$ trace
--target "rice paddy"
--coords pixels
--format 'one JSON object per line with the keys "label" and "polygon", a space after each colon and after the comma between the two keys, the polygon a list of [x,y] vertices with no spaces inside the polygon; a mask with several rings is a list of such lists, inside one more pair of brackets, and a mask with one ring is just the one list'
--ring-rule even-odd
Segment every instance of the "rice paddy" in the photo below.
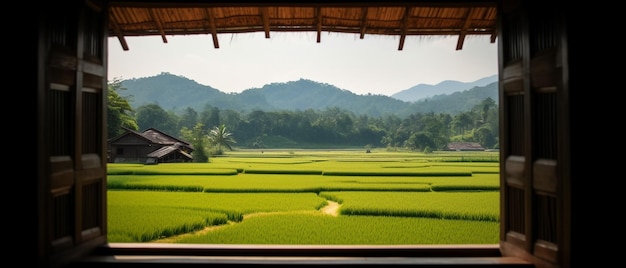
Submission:
{"label": "rice paddy", "polygon": [[108,242],[118,242],[230,244],[376,245],[425,244],[497,244],[499,240],[499,164],[497,152],[438,152],[427,154],[416,152],[400,152],[352,150],[240,150],[218,157],[212,157],[208,163],[162,163],[155,165],[108,163]]}

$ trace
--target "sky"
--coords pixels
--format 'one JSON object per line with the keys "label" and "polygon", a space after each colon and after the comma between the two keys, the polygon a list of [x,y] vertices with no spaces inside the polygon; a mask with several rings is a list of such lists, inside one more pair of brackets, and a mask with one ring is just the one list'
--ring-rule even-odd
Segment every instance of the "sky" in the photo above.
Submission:
{"label": "sky", "polygon": [[363,40],[356,34],[322,32],[320,44],[316,42],[316,33],[270,33],[270,38],[266,39],[263,32],[245,34],[218,34],[219,48],[214,48],[211,35],[184,35],[166,36],[168,42],[164,43],[159,36],[125,37],[130,50],[124,51],[118,39],[114,37],[109,39],[108,81],[116,79],[122,80],[155,76],[164,72],[184,77],[226,93],[238,93],[251,88],[260,88],[267,84],[282,83],[304,79],[327,84],[361,95],[374,94],[389,96],[420,84],[435,85],[446,80],[469,82],[497,74],[498,70],[497,55],[497,42],[491,43],[488,35],[466,37],[462,50],[456,50],[457,36],[444,37],[426,36],[407,36],[402,50],[398,50],[399,37],[366,34]]}

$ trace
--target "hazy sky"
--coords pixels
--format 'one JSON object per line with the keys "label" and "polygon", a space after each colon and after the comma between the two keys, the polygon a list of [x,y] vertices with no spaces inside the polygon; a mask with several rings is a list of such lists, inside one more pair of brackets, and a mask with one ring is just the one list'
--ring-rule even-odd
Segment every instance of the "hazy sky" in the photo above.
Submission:
{"label": "hazy sky", "polygon": [[220,48],[214,49],[211,35],[167,36],[168,43],[163,43],[160,36],[148,37],[126,37],[130,51],[124,51],[117,38],[109,38],[109,80],[149,77],[165,72],[191,79],[203,85],[207,85],[224,92],[240,92],[246,89],[258,88],[270,83],[295,81],[301,78],[333,85],[360,95],[373,94],[391,95],[419,84],[435,85],[445,80],[471,82],[497,73],[497,43],[490,43],[488,35],[467,37],[462,50],[456,50],[457,37],[406,37],[403,50],[398,51],[399,37],[367,35],[362,40],[355,34],[321,33],[321,43],[316,43],[316,33],[281,33],[271,32],[271,38],[266,39],[263,33],[239,34],[218,34]]}

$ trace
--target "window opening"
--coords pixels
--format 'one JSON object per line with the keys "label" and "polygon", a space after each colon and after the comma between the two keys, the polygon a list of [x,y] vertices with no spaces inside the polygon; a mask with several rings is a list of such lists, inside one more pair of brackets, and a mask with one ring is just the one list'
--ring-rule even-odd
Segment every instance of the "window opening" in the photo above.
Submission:
{"label": "window opening", "polygon": [[[180,80],[190,80],[192,84],[196,83],[200,86],[210,86],[231,96],[236,96],[247,90],[251,93],[270,84],[276,86],[305,80],[305,85],[338,89],[337,94],[346,90],[363,98],[383,98],[420,84],[429,84],[433,85],[446,80],[454,80],[466,82],[497,74],[497,65],[496,44],[490,43],[487,38],[475,40],[469,39],[465,44],[464,51],[454,51],[455,38],[407,38],[407,44],[403,51],[396,51],[397,39],[392,37],[367,36],[365,40],[360,40],[349,34],[330,34],[324,38],[321,44],[315,43],[311,36],[303,34],[276,34],[270,39],[265,39],[261,34],[238,34],[232,36],[229,44],[223,44],[219,49],[207,48],[211,41],[209,36],[168,37],[168,44],[163,44],[159,38],[148,37],[128,38],[130,51],[123,51],[115,38],[109,39],[109,79],[118,78],[132,82],[147,77],[156,76],[173,77]],[[118,166],[109,167],[109,173],[109,207],[108,213],[109,221],[109,241],[122,242],[171,242],[185,235],[185,231],[167,237],[167,233],[179,227],[164,231],[155,237],[148,236],[123,237],[113,232],[117,223],[116,209],[122,207],[120,203],[115,203],[116,198],[123,199],[124,192],[123,179],[128,177],[114,173],[125,169]],[[475,128],[482,122],[477,122],[476,118],[464,118],[461,112],[449,117],[447,131],[461,133],[460,146],[467,146],[465,134],[469,129],[473,131],[472,135],[480,135],[484,139],[497,140],[497,121],[495,133],[490,133],[485,129]],[[458,53],[472,54],[472,51],[483,53],[483,58],[469,62],[463,56],[456,59],[457,64],[444,63],[443,60],[430,59],[424,69],[418,69],[415,59],[425,59],[426,55],[419,51],[429,49],[441,53],[451,54]],[[363,154],[382,153],[390,149],[412,148],[417,151],[418,146],[410,142],[421,142],[420,138],[425,139],[430,138],[425,134],[420,135],[416,129],[412,132],[413,138],[406,138],[402,140],[372,147],[368,144],[360,144]],[[354,118],[362,118],[363,114],[354,114],[335,108],[330,107],[319,110],[318,114],[331,113],[347,116],[334,119],[333,129],[342,128],[346,131],[348,126],[355,124]],[[214,220],[220,226],[225,226],[225,222],[242,222],[247,212],[229,211],[225,217],[219,216],[220,211],[213,211],[209,208],[200,208],[192,206],[189,210],[204,209],[206,213],[216,213],[204,220]],[[268,141],[262,139],[255,140],[251,137],[234,146],[267,156],[272,154],[272,148],[264,147]],[[259,118],[271,114],[274,120],[279,120],[281,109],[272,110],[242,111],[232,110],[230,115],[238,114],[241,121],[253,119],[262,122]],[[214,122],[218,126],[228,119],[229,108],[223,107],[208,109],[200,105],[195,112],[200,118],[202,112],[217,112],[217,118],[212,121],[208,118],[203,122]],[[398,211],[393,212],[395,216],[409,216],[419,214],[419,219],[424,219],[430,213],[441,213],[434,218],[455,218],[454,213],[423,211],[413,208],[413,211],[406,212]],[[417,179],[413,183],[395,173],[380,178],[380,180],[394,181],[399,184],[410,185],[416,189],[415,185],[426,185],[428,181]],[[334,191],[316,191],[317,195],[328,199],[328,204],[337,206],[340,202],[341,194],[336,193],[340,191],[336,187]],[[405,119],[412,116],[426,117],[432,113],[425,112],[417,114],[410,114],[397,118],[396,123],[400,122],[393,130],[389,129],[390,134],[399,132],[403,126],[402,121],[411,122]],[[485,69],[484,73],[477,73],[471,78],[447,76],[456,66],[458,72],[465,74],[471,69]],[[470,151],[467,155],[457,154],[460,160],[450,160],[447,170],[466,172],[460,166],[451,163],[463,163],[463,157],[471,157]],[[194,65],[197,62],[204,62],[203,68],[198,67],[199,73],[189,73],[176,69],[186,65]],[[494,115],[487,107],[482,111],[474,111],[480,114],[480,120],[488,120],[490,116],[497,118],[497,108]],[[372,187],[363,187],[373,196],[378,195],[383,203],[385,198],[389,198],[388,192],[374,191]],[[217,80],[222,76],[215,73],[220,69],[227,69],[235,75],[225,81]],[[308,59],[307,53],[313,54],[323,50],[327,54],[324,61],[313,61],[314,57]],[[482,176],[490,172],[489,162],[499,163],[498,159],[473,159],[485,163]],[[166,112],[176,114],[182,117],[187,107],[167,108]],[[353,84],[331,77],[335,74],[353,80],[364,80],[361,84]],[[404,164],[401,168],[415,172],[427,165],[414,163],[413,167]],[[497,222],[498,220],[486,213],[482,215],[476,214],[472,216],[482,220]],[[178,56],[170,56],[168,51],[181,50],[182,43],[187,43],[185,53]],[[205,196],[229,196],[228,189],[221,193],[214,190]],[[232,51],[251,63],[234,62]],[[242,79],[247,76],[254,76],[259,72],[267,80]],[[250,42],[255,42],[256,50],[239,48]],[[181,138],[180,129],[173,129],[168,135]],[[434,73],[444,72],[439,78],[432,78],[433,73],[426,73],[427,70],[439,70]],[[256,128],[267,135],[281,130]],[[188,190],[197,186],[187,182],[181,189]],[[384,121],[386,116],[378,116],[366,115],[372,119]],[[432,144],[431,150],[436,152],[446,148]],[[285,66],[283,70],[269,71],[271,66]],[[495,226],[494,245],[499,238],[499,229]],[[169,97],[165,96],[157,101],[165,106]],[[240,130],[233,123],[232,127],[235,138]],[[209,164],[213,158],[218,160],[221,156],[208,154]],[[168,209],[177,210],[164,205],[158,213],[164,213]],[[149,161],[137,162],[154,164],[159,161],[149,157]],[[304,71],[304,67],[310,67],[318,72],[310,73]],[[116,151],[119,156],[124,154],[124,148],[117,147]],[[157,202],[158,198],[147,195],[143,198]],[[147,184],[136,183],[137,188],[152,187]],[[170,155],[162,159],[169,162],[175,162]],[[499,185],[493,185],[491,191],[498,193]],[[152,127],[152,125],[141,125],[139,131]],[[386,57],[392,57],[391,62],[380,63]],[[351,60],[345,60],[350,54],[359,55]],[[293,53],[280,60],[277,55]],[[381,185],[382,181],[361,182]],[[136,104],[136,108],[149,106],[150,104]],[[477,186],[476,192],[489,191]],[[142,55],[152,57],[148,59],[138,60]],[[392,84],[391,81],[400,81],[408,77],[404,82]],[[199,233],[197,226],[192,226],[193,232]],[[499,180],[498,171],[496,167],[495,181]],[[281,51],[273,51],[271,47],[280,47]],[[462,152],[466,149],[456,148],[452,151]],[[263,198],[271,199],[271,193],[267,193]],[[426,146],[420,145],[420,152],[424,152]],[[407,194],[407,187],[402,187],[402,193]],[[407,220],[407,217],[398,217],[398,221]],[[298,50],[297,46],[306,46],[306,49]],[[295,169],[301,174],[307,170]],[[442,190],[446,188],[445,183],[438,189]],[[129,72],[132,68],[142,72]],[[498,146],[492,142],[491,150]],[[435,101],[435,97],[431,96],[428,101]],[[211,128],[204,126],[207,134]],[[371,51],[382,52],[380,56]],[[188,44],[187,39],[196,39]],[[359,200],[363,196],[350,198]],[[191,133],[193,125],[187,128]],[[461,67],[459,61],[467,65]],[[352,213],[362,213],[354,209]],[[199,50],[193,49],[197,46],[202,48]],[[135,63],[146,63],[146,65],[140,65]],[[358,169],[350,171],[359,173]],[[384,88],[388,91],[377,91]],[[389,135],[382,138],[393,138]],[[262,169],[254,171],[262,173]],[[155,194],[151,192],[143,192],[147,194]],[[492,154],[497,158],[498,153]],[[246,81],[258,81],[251,83]],[[453,140],[446,142],[451,144]],[[160,64],[166,62],[165,66]],[[251,150],[256,146],[256,150]],[[445,165],[440,166],[445,169]]]}

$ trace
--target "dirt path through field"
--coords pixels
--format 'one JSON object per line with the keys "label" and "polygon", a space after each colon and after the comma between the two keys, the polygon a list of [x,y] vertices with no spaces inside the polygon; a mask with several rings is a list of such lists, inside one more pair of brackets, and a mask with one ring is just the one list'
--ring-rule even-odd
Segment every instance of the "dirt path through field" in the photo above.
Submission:
{"label": "dirt path through field", "polygon": [[341,205],[339,203],[331,201],[327,201],[328,203],[328,205],[322,208],[321,211],[326,214],[328,214],[334,216],[338,216],[339,214],[339,209]]}
{"label": "dirt path through field", "polygon": [[[179,239],[186,236],[197,235],[203,234],[217,229],[226,226],[224,225],[217,226],[209,226],[199,231],[169,237],[152,241],[151,243],[173,243]],[[339,203],[328,200],[328,205],[320,209],[319,211],[326,214],[336,217],[339,215],[339,209],[341,206]],[[259,212],[261,213],[256,213],[244,215],[244,219],[251,217],[256,217],[266,215],[285,214],[294,213],[292,212]],[[228,222],[226,225],[237,224],[234,222]]]}

